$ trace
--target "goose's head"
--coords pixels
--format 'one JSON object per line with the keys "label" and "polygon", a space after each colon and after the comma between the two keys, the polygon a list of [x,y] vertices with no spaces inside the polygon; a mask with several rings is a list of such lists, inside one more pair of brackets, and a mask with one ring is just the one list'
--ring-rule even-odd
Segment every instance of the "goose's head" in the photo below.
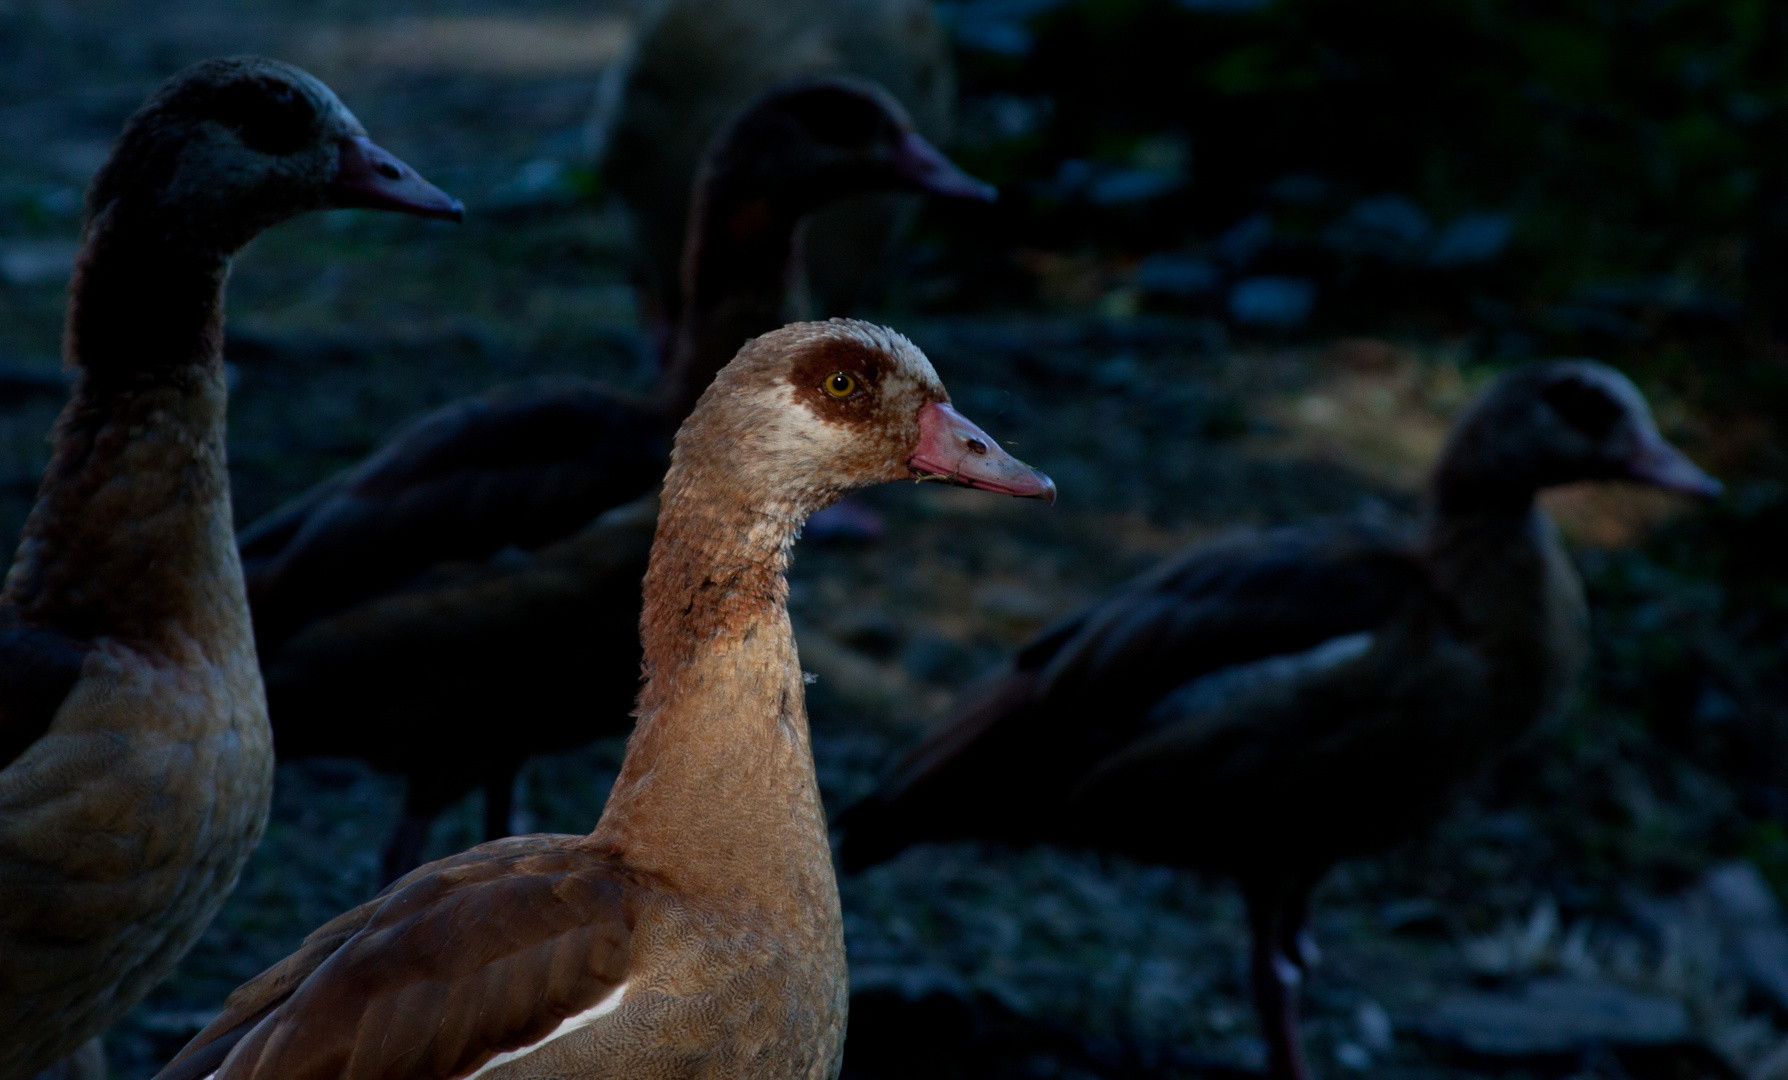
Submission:
{"label": "goose's head", "polygon": [[824,507],[849,490],[900,479],[932,480],[1017,496],[1054,500],[1056,487],[1048,477],[1019,461],[950,405],[948,394],[925,355],[905,337],[891,330],[851,319],[792,324],[749,341],[709,388],[678,436],[675,456],[684,468],[704,462],[729,474],[726,482],[746,497],[791,502],[806,514]]}
{"label": "goose's head", "polygon": [[1540,489],[1582,481],[1626,480],[1705,498],[1719,495],[1722,486],[1661,436],[1643,395],[1628,378],[1607,365],[1587,360],[1569,360],[1529,365],[1506,374],[1485,391],[1455,426],[1436,479],[1442,491],[1503,492],[1522,497]]}
{"label": "goose's head", "polygon": [[230,253],[267,227],[306,211],[337,207],[371,207],[452,220],[462,217],[462,206],[370,140],[363,127],[327,86],[295,66],[258,57],[236,57],[204,61],[169,79],[129,121],[88,193],[89,215],[124,214],[172,240]]}
{"label": "goose's head", "polygon": [[722,188],[742,207],[758,206],[789,221],[831,200],[869,190],[912,190],[944,197],[992,202],[996,189],[966,174],[916,131],[904,108],[886,91],[872,82],[845,76],[815,76],[782,82],[757,97],[718,133],[704,162],[701,187]]}

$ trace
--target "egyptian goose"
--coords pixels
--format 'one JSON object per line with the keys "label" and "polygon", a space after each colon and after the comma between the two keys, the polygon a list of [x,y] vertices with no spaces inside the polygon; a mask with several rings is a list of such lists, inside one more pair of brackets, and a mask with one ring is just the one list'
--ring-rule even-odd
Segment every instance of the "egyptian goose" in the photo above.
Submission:
{"label": "egyptian goose", "polygon": [[954,197],[986,198],[990,189],[964,174],[916,134],[887,93],[858,80],[826,76],[788,82],[763,95],[715,140],[691,216],[696,221],[685,269],[694,301],[680,330],[674,357],[653,400],[628,399],[587,380],[563,379],[504,388],[445,408],[417,422],[371,459],[242,532],[241,541],[280,758],[353,755],[409,777],[405,816],[384,856],[385,883],[418,864],[430,821],[476,785],[485,786],[487,840],[507,834],[514,772],[527,757],[625,729],[636,683],[638,588],[651,538],[651,514],[591,529],[533,557],[417,575],[443,559],[481,560],[504,548],[538,549],[649,490],[662,478],[670,436],[718,370],[749,337],[776,328],[792,238],[803,213],[846,191],[905,186]]}
{"label": "egyptian goose", "polygon": [[936,479],[1013,495],[1052,498],[1055,488],[955,412],[927,359],[900,335],[859,321],[795,324],[755,339],[722,371],[677,435],[644,587],[644,685],[627,754],[605,810],[590,835],[534,835],[492,842],[422,868],[312,934],[295,954],[234,992],[222,1013],[160,1074],[161,1080],[408,1077],[417,1080],[481,1077],[833,1077],[844,1035],[847,988],[839,901],[811,752],[801,671],[786,609],[786,565],[803,520],[850,489],[906,477]]}
{"label": "egyptian goose", "polygon": [[859,870],[922,840],[973,837],[1086,845],[1168,864],[1219,869],[1239,879],[1252,916],[1255,996],[1274,1077],[1307,1077],[1296,1034],[1296,992],[1310,953],[1307,923],[1311,890],[1338,859],[1378,849],[1438,813],[1452,796],[1544,717],[1563,708],[1587,650],[1587,612],[1578,578],[1535,494],[1543,488],[1584,480],[1629,480],[1708,497],[1720,487],[1659,435],[1642,397],[1626,378],[1604,365],[1581,361],[1533,365],[1502,376],[1460,419],[1432,476],[1430,517],[1418,541],[1369,524],[1314,525],[1240,536],[1189,552],[1040,635],[1005,668],[968,694],[952,719],[909,755],[879,792],[841,816],[843,866]]}
{"label": "egyptian goose", "polygon": [[[591,124],[591,152],[599,161],[606,186],[618,194],[632,214],[648,316],[667,329],[679,323],[680,262],[685,246],[686,213],[705,147],[731,114],[767,87],[791,77],[848,72],[885,86],[911,113],[920,134],[941,145],[951,137],[956,88],[949,43],[928,0],[655,0],[644,5],[630,55],[608,71]],[[824,314],[843,314],[911,210],[902,200],[885,196],[826,209],[809,224],[802,244],[806,283]]]}
{"label": "egyptian goose", "polygon": [[786,81],[756,98],[717,136],[703,164],[703,181],[687,209],[692,225],[683,270],[692,303],[652,398],[635,399],[590,380],[563,378],[505,387],[449,405],[413,423],[369,459],[246,528],[239,537],[260,646],[267,656],[306,621],[382,593],[441,560],[479,560],[510,546],[531,550],[570,534],[603,512],[652,490],[662,477],[670,437],[718,370],[747,338],[778,327],[796,228],[808,213],[833,200],[866,190],[900,189],[980,201],[993,198],[993,189],[965,174],[915,132],[899,103],[874,84],[846,77],[815,77]]}
{"label": "egyptian goose", "polygon": [[104,1030],[167,974],[215,914],[264,828],[272,782],[271,740],[235,545],[224,447],[225,383],[221,355],[223,290],[232,254],[258,232],[296,214],[326,207],[363,206],[458,219],[460,206],[368,140],[360,124],[324,85],[296,68],[255,57],[205,61],[170,80],[131,118],[88,192],[86,228],[71,287],[65,350],[76,384],[53,433],[54,450],[0,599],[0,1080],[30,1076]]}

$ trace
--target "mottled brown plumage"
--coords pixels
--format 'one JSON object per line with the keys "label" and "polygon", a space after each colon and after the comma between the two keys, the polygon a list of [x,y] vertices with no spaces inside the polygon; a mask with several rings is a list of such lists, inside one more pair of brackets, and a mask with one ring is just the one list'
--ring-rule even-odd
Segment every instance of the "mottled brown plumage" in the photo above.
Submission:
{"label": "mottled brown plumage", "polygon": [[1534,495],[1545,487],[1581,480],[1628,479],[1706,495],[1719,488],[1658,435],[1642,398],[1623,376],[1597,363],[1540,364],[1507,374],[1462,417],[1433,476],[1431,517],[1423,535],[1412,538],[1371,523],[1342,523],[1245,534],[1188,553],[1038,637],[1003,671],[966,695],[956,715],[911,754],[880,792],[842,817],[846,869],[865,867],[921,840],[974,837],[1087,845],[1147,860],[1225,870],[1242,884],[1255,925],[1255,994],[1274,1076],[1307,1076],[1295,1033],[1295,994],[1304,969],[1309,892],[1337,859],[1377,849],[1430,819],[1535,723],[1563,707],[1586,652],[1586,611],[1576,574]]}
{"label": "mottled brown plumage", "polygon": [[[638,660],[635,626],[650,529],[580,528],[600,514],[645,494],[662,479],[671,435],[717,372],[747,339],[777,327],[795,226],[814,207],[853,191],[899,186],[970,198],[985,191],[916,136],[897,103],[875,86],[845,78],[810,78],[784,83],[757,98],[714,140],[691,213],[694,222],[684,270],[694,299],[653,399],[627,398],[586,379],[557,379],[498,390],[448,406],[410,426],[372,458],[243,531],[240,538],[280,756],[353,755],[409,778],[405,817],[385,856],[385,882],[417,865],[428,826],[441,809],[483,783],[488,839],[507,834],[514,772],[527,757],[626,729]],[[506,548],[508,557],[493,564],[431,568],[450,559],[479,563]]]}
{"label": "mottled brown plumage", "polygon": [[220,906],[264,826],[272,780],[270,735],[234,539],[224,445],[225,387],[221,355],[223,287],[232,253],[260,230],[308,209],[372,203],[440,216],[457,215],[457,206],[378,148],[328,89],[296,68],[255,58],[207,61],[172,79],[130,120],[88,194],[88,224],[72,282],[65,349],[77,381],[52,436],[54,451],[0,599],[0,1036],[0,1080],[29,1076],[102,1031],[168,973]]}
{"label": "mottled brown plumage", "polygon": [[[467,1076],[593,1078],[834,1077],[840,1060],[847,996],[841,918],[804,710],[803,679],[787,615],[785,570],[802,520],[852,488],[938,470],[940,446],[960,483],[1038,495],[1054,490],[944,408],[947,395],[922,354],[897,334],[856,322],[794,325],[751,342],[715,381],[677,437],[644,587],[644,671],[638,725],[603,816],[589,836],[532,836],[496,841],[414,871],[378,897],[320,929],[296,954],[235,992],[222,1014],[160,1074],[161,1080],[286,1080],[292,1078],[447,1080]],[[824,383],[789,378],[816,351],[856,380],[850,415],[833,411]]]}

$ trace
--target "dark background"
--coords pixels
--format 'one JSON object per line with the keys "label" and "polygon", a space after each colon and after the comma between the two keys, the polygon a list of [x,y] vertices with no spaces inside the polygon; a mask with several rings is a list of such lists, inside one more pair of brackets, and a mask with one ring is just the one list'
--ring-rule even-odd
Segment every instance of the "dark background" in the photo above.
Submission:
{"label": "dark background", "polygon": [[[792,593],[826,797],[835,810],[859,796],[959,687],[1044,623],[1181,546],[1233,526],[1356,511],[1411,513],[1449,417],[1488,376],[1531,357],[1586,354],[1618,364],[1647,390],[1666,433],[1730,486],[1710,510],[1635,491],[1563,491],[1549,500],[1572,540],[1595,607],[1595,661],[1574,709],[1524,747],[1458,811],[1387,856],[1342,867],[1321,895],[1308,1039],[1321,1074],[1392,1076],[1788,1076],[1788,1017],[1707,874],[1741,860],[1777,890],[1788,885],[1788,723],[1780,660],[1788,627],[1788,472],[1779,431],[1788,400],[1788,11],[1762,0],[1522,3],[1493,0],[980,0],[940,6],[959,47],[959,162],[1002,188],[997,206],[930,208],[862,307],[924,345],[965,411],[1059,481],[1055,509],[905,485],[870,494],[890,533],[876,546],[802,546]],[[160,79],[204,55],[254,50],[298,61],[330,82],[378,140],[468,203],[463,227],[343,211],[282,225],[243,253],[231,285],[232,459],[238,520],[245,523],[366,452],[406,417],[458,396],[533,373],[580,371],[641,388],[650,376],[630,285],[626,220],[583,155],[589,104],[630,27],[627,3],[208,0],[0,1],[0,534],[15,535],[46,457],[43,438],[61,400],[57,338],[82,189],[121,123]],[[856,997],[846,1070],[857,1076],[1213,1076],[1259,1062],[1245,986],[1245,920],[1225,883],[1085,855],[928,848],[843,884]],[[198,1027],[229,989],[290,949],[306,931],[368,894],[401,791],[351,762],[283,766],[269,835],[222,916],[188,960],[109,1040],[115,1074],[145,1077]],[[518,794],[533,828],[584,831],[593,825],[620,749],[613,742],[530,765]],[[1537,984],[1566,994],[1521,1023],[1596,1013],[1603,1025],[1559,1052],[1540,1040],[1493,1055],[1469,1034],[1487,993],[1517,1002]],[[431,857],[477,840],[475,799],[437,827]]]}

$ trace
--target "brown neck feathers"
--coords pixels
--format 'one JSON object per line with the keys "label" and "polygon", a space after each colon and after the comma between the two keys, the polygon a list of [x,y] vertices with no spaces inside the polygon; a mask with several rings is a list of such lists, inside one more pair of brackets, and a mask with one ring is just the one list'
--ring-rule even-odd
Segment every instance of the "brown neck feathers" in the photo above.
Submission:
{"label": "brown neck feathers", "polygon": [[228,258],[186,250],[147,221],[129,219],[112,205],[94,215],[72,281],[65,351],[77,374],[73,395],[53,430],[53,452],[3,596],[27,619],[87,636],[106,635],[168,644],[177,640],[200,644],[238,629],[241,585],[233,544],[224,439],[225,392],[221,356],[223,291]]}
{"label": "brown neck feathers", "polygon": [[729,895],[788,915],[836,908],[836,896],[807,727],[802,680],[786,608],[788,551],[806,511],[790,500],[767,497],[749,475],[724,463],[727,455],[703,454],[684,437],[666,484],[650,568],[644,584],[644,686],[626,760],[591,842],[620,856],[636,871],[658,874],[692,892]]}
{"label": "brown neck feathers", "polygon": [[639,703],[642,716],[657,710],[674,693],[679,677],[704,649],[723,639],[737,639],[761,631],[766,623],[786,627],[787,569],[792,545],[806,513],[790,500],[750,497],[751,482],[686,449],[667,476],[651,561],[643,584],[642,641],[646,684]]}
{"label": "brown neck feathers", "polygon": [[88,373],[90,388],[96,393],[125,388],[165,374],[173,376],[218,361],[222,348],[222,294],[228,272],[228,256],[175,243],[166,225],[146,215],[131,215],[122,200],[100,210],[91,221],[73,276],[65,339],[65,358],[70,365]]}

